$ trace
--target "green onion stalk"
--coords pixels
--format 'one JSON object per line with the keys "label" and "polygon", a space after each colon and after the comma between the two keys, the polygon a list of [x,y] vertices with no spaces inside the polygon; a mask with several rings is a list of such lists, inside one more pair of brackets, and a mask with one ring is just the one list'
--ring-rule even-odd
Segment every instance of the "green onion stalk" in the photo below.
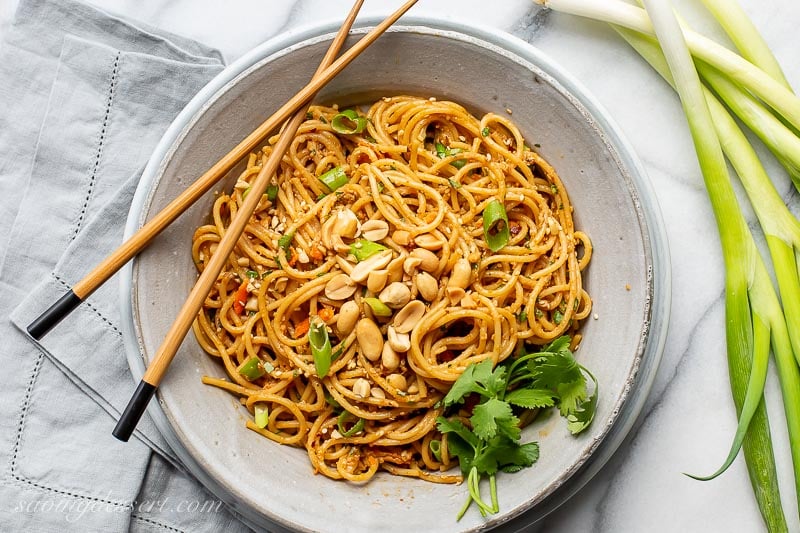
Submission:
{"label": "green onion stalk", "polygon": [[[778,81],[748,60],[710,39],[693,31],[688,30],[684,32],[686,45],[693,56],[724,73],[733,81],[759,98],[785,119],[788,124],[796,130],[800,130],[800,100],[782,81]],[[655,32],[645,9],[618,0],[605,0],[601,2],[594,0],[533,0],[537,3],[557,11],[585,17],[619,26],[652,36]]]}
{"label": "green onion stalk", "polygon": [[[768,356],[770,331],[752,309],[752,332],[746,332],[745,346],[753,346],[738,352],[729,349],[728,357],[732,390],[740,420],[731,450],[723,466],[713,475],[702,479],[710,479],[723,472],[731,463],[742,445],[752,485],[763,516],[771,531],[786,531],[787,527],[781,505],[767,415],[761,395]],[[774,221],[783,221],[788,226],[797,226],[797,222],[780,199],[753,149],[730,115],[709,90],[702,89],[722,148],[731,161],[747,191],[767,237],[771,251],[787,244],[779,234],[786,235]],[[798,432],[796,421],[800,419],[797,412],[800,379],[790,352],[798,353],[797,345],[787,340],[786,326],[776,317],[778,327],[773,344],[780,344],[780,350],[774,347],[781,375],[788,420],[794,420],[794,434]],[[674,87],[674,82],[665,59],[658,45],[643,35],[623,28],[615,27],[627,42],[635,49]],[[768,293],[765,303],[768,308],[779,306],[759,257],[759,289]],[[736,312],[742,313],[742,320],[750,321],[742,302],[725,307],[730,327]],[[747,230],[747,254],[757,253],[752,237]],[[731,268],[738,269],[725,262],[729,277]],[[798,465],[798,455],[793,452],[794,465]],[[728,256],[736,256],[738,250],[729,251]],[[796,277],[796,268],[787,272]],[[730,291],[726,291],[726,302],[731,296]],[[792,322],[797,318],[786,316]],[[751,291],[757,290],[753,283]]]}

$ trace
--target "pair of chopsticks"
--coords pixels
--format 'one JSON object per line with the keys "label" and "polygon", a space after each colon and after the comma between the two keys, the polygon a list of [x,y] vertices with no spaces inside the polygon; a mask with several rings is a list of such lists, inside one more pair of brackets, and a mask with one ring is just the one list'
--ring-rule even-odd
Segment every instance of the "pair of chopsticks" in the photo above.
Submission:
{"label": "pair of chopsticks", "polygon": [[335,60],[364,1],[357,0],[331,44],[311,81],[261,125],[207,171],[167,206],[99,264],[54,304],[27,327],[28,333],[35,339],[40,339],[123,266],[143,249],[165,228],[202,196],[243,158],[256,148],[273,131],[289,118],[270,156],[251,185],[251,190],[219,243],[216,251],[204,269],[147,369],[113,431],[113,436],[125,442],[129,439],[208,294],[266,190],[298,128],[305,119],[308,106],[316,93],[359,55],[418,1],[409,0],[363,37],[352,47]]}

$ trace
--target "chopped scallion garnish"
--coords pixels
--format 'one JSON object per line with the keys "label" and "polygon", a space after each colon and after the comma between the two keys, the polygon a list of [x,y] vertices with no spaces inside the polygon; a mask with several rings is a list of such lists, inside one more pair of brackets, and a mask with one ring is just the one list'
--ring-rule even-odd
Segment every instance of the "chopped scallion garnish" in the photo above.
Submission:
{"label": "chopped scallion garnish", "polygon": [[342,167],[335,167],[321,175],[318,179],[332,192],[338,189],[348,183],[349,179]]}
{"label": "chopped scallion garnish", "polygon": [[375,315],[379,317],[388,317],[392,315],[392,310],[383,302],[377,298],[370,297],[368,298],[363,298],[362,302],[363,301],[369,305]]}
{"label": "chopped scallion garnish", "polygon": [[[348,411],[344,410],[339,416],[337,420],[337,427],[341,435],[346,438],[350,437],[362,431],[365,424],[364,419],[357,417]],[[346,422],[354,417],[357,421],[349,429],[345,429]]]}
{"label": "chopped scallion garnish", "polygon": [[321,378],[327,375],[331,365],[332,359],[332,349],[326,325],[322,319],[315,315],[310,318],[308,339],[312,354],[317,375]]}
{"label": "chopped scallion garnish", "polygon": [[267,403],[257,403],[254,408],[255,421],[255,425],[261,429],[265,428],[268,424],[269,420],[269,409]]}
{"label": "chopped scallion garnish", "polygon": [[252,356],[239,366],[237,372],[248,380],[253,381],[265,375],[266,372],[262,366],[259,357]]}
{"label": "chopped scallion garnish", "polygon": [[334,116],[331,122],[331,126],[337,133],[346,134],[357,134],[363,132],[368,123],[367,118],[359,116],[355,110],[351,109],[347,109]]}
{"label": "chopped scallion garnish", "polygon": [[350,252],[359,262],[388,249],[387,247],[378,243],[364,239],[359,239],[350,245]]}
{"label": "chopped scallion garnish", "polygon": [[495,199],[486,206],[483,212],[483,222],[484,236],[487,244],[491,250],[495,252],[503,248],[510,241],[510,233],[507,214],[503,203]]}

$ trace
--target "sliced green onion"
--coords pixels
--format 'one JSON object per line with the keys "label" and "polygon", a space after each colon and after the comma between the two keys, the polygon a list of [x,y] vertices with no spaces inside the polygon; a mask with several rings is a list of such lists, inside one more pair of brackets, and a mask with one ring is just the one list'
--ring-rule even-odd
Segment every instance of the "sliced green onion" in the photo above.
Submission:
{"label": "sliced green onion", "polygon": [[[760,98],[792,124],[796,129],[800,129],[800,100],[780,82],[736,53],[712,40],[686,28],[683,33],[689,50],[694,57],[712,66]],[[597,2],[593,0],[533,0],[556,11],[575,14],[621,26],[650,35],[654,34],[653,27],[645,10],[618,0],[607,0],[603,2]]]}
{"label": "sliced green onion", "polygon": [[490,135],[490,130],[488,126],[486,127],[484,127],[481,131],[481,135],[484,137],[486,137]]}
{"label": "sliced green onion", "polygon": [[437,461],[442,461],[441,452],[441,441],[434,439],[429,442],[429,448],[432,454],[433,454]]}
{"label": "sliced green onion", "polygon": [[325,399],[326,403],[336,409],[342,408],[341,407],[341,405],[336,400],[329,392],[325,391]]}
{"label": "sliced green onion", "polygon": [[347,109],[334,116],[331,122],[331,126],[337,133],[346,134],[357,134],[363,132],[367,125],[368,121],[366,117],[361,117],[354,109]]}
{"label": "sliced green onion", "polygon": [[247,270],[246,272],[246,276],[251,279],[258,279],[259,277],[259,273],[253,270]]}
{"label": "sliced green onion", "polygon": [[[342,436],[346,438],[350,437],[362,431],[365,424],[364,419],[355,417],[353,414],[345,410],[339,416],[337,420],[337,427]],[[353,426],[346,430],[345,425],[349,418],[356,418],[357,420]]]}
{"label": "sliced green onion", "polygon": [[[738,152],[749,147],[747,141],[737,141],[730,128],[702,86],[684,38],[684,33],[669,3],[647,0],[646,5],[669,68],[674,85],[680,96],[718,226],[726,272],[726,334],[732,390],[740,415],[736,434],[728,457],[722,467],[712,475],[698,479],[710,479],[720,474],[730,465],[748,433],[755,430],[768,438],[768,427],[752,427],[762,401],[771,336],[782,389],[794,464],[796,489],[800,489],[800,428],[800,375],[792,354],[793,350],[784,314],[765,265],[737,201],[722,152],[724,146],[743,182],[747,179],[741,175]],[[758,502],[769,529],[774,530],[783,521],[782,512],[774,510],[780,503],[771,451],[759,450],[754,454],[746,455],[749,470],[754,471],[752,460],[756,460],[764,470],[751,478]],[[757,202],[761,200],[756,196],[751,198],[758,214]],[[762,223],[766,234],[771,225]],[[768,234],[768,242],[779,240]],[[733,78],[737,79],[734,73],[725,71]]]}
{"label": "sliced green onion", "polygon": [[369,305],[375,315],[379,317],[388,317],[392,315],[392,310],[383,302],[378,299],[379,298],[370,297],[368,298],[364,298],[361,300]]}
{"label": "sliced green onion", "polygon": [[269,201],[273,202],[276,200],[278,193],[278,186],[276,185],[269,185],[266,190],[266,194]]}
{"label": "sliced green onion", "polygon": [[266,372],[261,365],[259,357],[252,356],[239,366],[236,371],[241,375],[250,381],[253,381],[265,375]]}
{"label": "sliced green onion", "polygon": [[255,425],[259,428],[263,429],[268,425],[269,419],[269,409],[267,404],[263,403],[257,403],[254,408],[255,421]]}
{"label": "sliced green onion", "polygon": [[247,196],[252,188],[253,187],[247,187],[242,194],[242,199],[244,200]]}
{"label": "sliced green onion", "polygon": [[350,245],[350,252],[359,262],[388,249],[387,247],[378,243],[364,239],[359,239]]}
{"label": "sliced green onion", "polygon": [[334,167],[334,168],[326,172],[317,178],[332,192],[335,191],[348,183],[349,179],[342,167]]}
{"label": "sliced green onion", "polygon": [[294,236],[294,232],[283,235],[279,238],[278,242],[278,246],[283,249],[288,256],[290,246],[292,242]]}
{"label": "sliced green onion", "polygon": [[321,378],[327,375],[331,365],[332,359],[332,349],[326,325],[323,320],[314,314],[310,319],[310,325],[308,335],[308,339],[312,354],[317,375]]}
{"label": "sliced green onion", "polygon": [[518,322],[523,323],[527,321],[527,313],[524,309],[518,313],[517,318]]}
{"label": "sliced green onion", "polygon": [[557,310],[553,313],[553,319],[554,323],[558,325],[559,324],[563,321],[563,314],[561,311]]}
{"label": "sliced green onion", "polygon": [[[438,141],[435,145],[437,156],[441,159],[455,155],[464,151],[460,148],[449,148],[444,145]],[[450,161],[451,165],[458,169],[462,168],[466,164],[466,160],[462,159]]]}
{"label": "sliced green onion", "polygon": [[459,182],[451,178],[449,178],[448,181],[450,185],[453,189],[460,189],[462,186]]}
{"label": "sliced green onion", "polygon": [[507,214],[503,203],[494,198],[486,207],[483,212],[483,222],[484,236],[488,246],[494,253],[506,246],[510,239],[510,232]]}

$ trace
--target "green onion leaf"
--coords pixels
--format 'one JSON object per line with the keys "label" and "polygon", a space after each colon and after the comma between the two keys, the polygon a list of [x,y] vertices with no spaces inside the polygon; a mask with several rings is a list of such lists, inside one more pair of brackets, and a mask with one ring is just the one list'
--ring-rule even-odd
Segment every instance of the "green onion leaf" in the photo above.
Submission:
{"label": "green onion leaf", "polygon": [[255,420],[255,424],[257,427],[262,429],[266,427],[269,421],[269,409],[267,404],[263,403],[259,403],[254,406]]}
{"label": "green onion leaf", "polygon": [[267,187],[266,194],[269,201],[273,202],[276,200],[278,193],[278,186],[276,185],[270,185]]}
{"label": "green onion leaf", "polygon": [[265,375],[266,372],[261,365],[259,357],[252,356],[239,366],[236,371],[241,375],[250,381],[253,381]]}
{"label": "green onion leaf", "polygon": [[485,239],[490,249],[495,252],[503,248],[510,241],[510,234],[507,214],[504,205],[499,200],[493,199],[483,211],[483,226]]}
{"label": "green onion leaf", "polygon": [[[437,142],[435,145],[437,156],[441,159],[455,155],[464,151],[460,148],[449,148],[441,143]],[[450,163],[453,166],[458,169],[462,168],[466,164],[466,160],[462,159],[458,160],[455,160]]]}
{"label": "green onion leaf", "polygon": [[348,183],[349,179],[344,170],[340,167],[334,167],[334,168],[326,172],[317,178],[332,192],[335,191]]}
{"label": "green onion leaf", "polygon": [[[337,427],[342,436],[346,438],[350,437],[362,431],[365,424],[364,419],[356,417],[351,413],[345,410],[339,416],[337,420]],[[345,429],[345,425],[349,418],[355,418],[357,420],[353,426],[348,429]]]}
{"label": "green onion leaf", "polygon": [[450,185],[453,189],[459,189],[461,188],[461,184],[455,180],[451,178],[449,178],[448,181]]}
{"label": "green onion leaf", "polygon": [[259,273],[253,270],[247,270],[246,272],[246,276],[251,279],[258,279],[259,277]]}
{"label": "green onion leaf", "polygon": [[339,409],[342,407],[341,406],[335,398],[327,391],[325,391],[325,399],[326,403],[335,409]]}
{"label": "green onion leaf", "polygon": [[327,375],[331,365],[332,359],[332,349],[326,325],[323,320],[316,315],[310,318],[310,325],[308,335],[308,339],[311,349],[315,367],[318,376],[322,378]]}
{"label": "green onion leaf", "polygon": [[387,247],[366,239],[359,239],[350,245],[350,252],[359,262],[388,249]]}
{"label": "green onion leaf", "polygon": [[429,443],[429,448],[432,454],[433,454],[437,461],[442,461],[441,452],[441,441],[433,439]]}
{"label": "green onion leaf", "polygon": [[346,134],[360,134],[366,127],[368,122],[366,118],[359,116],[355,110],[351,109],[347,109],[334,116],[331,122],[331,126],[337,133]]}
{"label": "green onion leaf", "polygon": [[379,317],[388,317],[392,315],[392,310],[383,302],[378,299],[379,298],[370,297],[368,298],[364,298],[361,300],[369,305],[375,315]]}
{"label": "green onion leaf", "polygon": [[278,241],[278,245],[285,251],[288,256],[289,252],[289,248],[292,242],[294,236],[294,232],[283,235]]}

